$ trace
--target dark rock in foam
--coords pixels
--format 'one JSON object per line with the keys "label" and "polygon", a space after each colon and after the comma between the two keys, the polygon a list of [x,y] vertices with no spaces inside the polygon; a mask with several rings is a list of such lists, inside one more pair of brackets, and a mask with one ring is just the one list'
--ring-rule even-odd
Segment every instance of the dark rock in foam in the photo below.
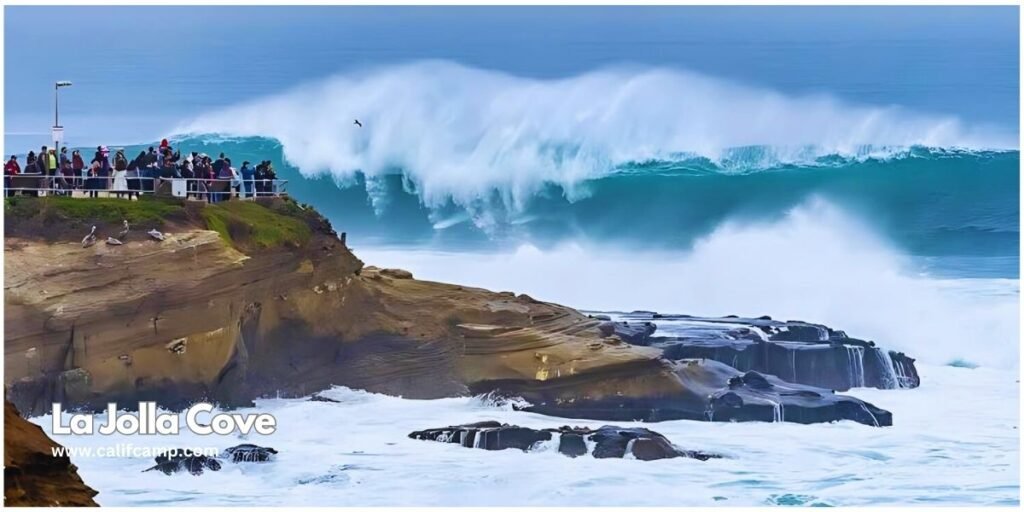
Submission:
{"label": "dark rock in foam", "polygon": [[215,458],[193,452],[190,450],[182,450],[176,453],[168,452],[162,453],[155,458],[156,465],[149,468],[142,472],[146,472],[156,470],[168,475],[175,473],[184,471],[194,475],[199,475],[203,474],[205,470],[218,471],[221,469],[221,463]]}
{"label": "dark rock in foam", "polygon": [[681,419],[712,421],[741,421],[792,422],[806,424],[849,420],[872,426],[892,426],[891,413],[853,397],[835,394],[833,390],[786,382],[774,376],[752,371],[741,372],[723,363],[709,359],[687,359],[676,362],[673,367],[675,376],[685,393],[671,393],[661,397],[655,396],[636,398],[612,394],[598,397],[576,394],[569,383],[552,382],[537,386],[517,386],[511,382],[491,384],[496,387],[507,386],[499,392],[524,399],[529,405],[513,406],[521,410],[571,418],[599,418],[614,421],[659,421]]}
{"label": "dark rock in foam", "polygon": [[903,353],[884,349],[872,342],[850,337],[844,332],[821,325],[798,321],[777,321],[765,316],[754,318],[727,317],[713,318],[659,314],[650,315],[633,313],[625,316],[629,325],[641,325],[648,320],[658,321],[666,335],[648,337],[638,341],[634,337],[620,336],[624,341],[639,345],[649,345],[661,348],[666,358],[674,360],[704,358],[716,360],[742,371],[752,370],[777,376],[788,381],[842,391],[857,387],[873,387],[883,389],[909,388],[918,387],[920,380],[913,359]]}
{"label": "dark rock in foam", "polygon": [[248,462],[268,462],[273,460],[278,452],[275,448],[263,447],[251,444],[242,444],[237,446],[225,449],[221,456],[235,463]]}
{"label": "dark rock in foam", "polygon": [[[564,427],[543,429],[533,429],[500,423],[495,420],[475,423],[417,431],[409,434],[409,438],[457,444],[467,447],[489,450],[519,449],[525,451],[532,451],[541,443],[558,437],[557,450],[564,455],[572,457],[584,456],[589,452],[594,458],[619,458],[632,457],[642,460],[653,460],[682,457],[706,460],[720,456],[697,451],[681,450],[660,434],[645,428],[623,428],[612,426],[604,426],[596,430],[583,427]],[[588,445],[593,445],[592,453]]]}
{"label": "dark rock in foam", "polygon": [[168,475],[181,472],[187,472],[193,475],[202,475],[205,470],[218,471],[222,468],[222,460],[234,463],[242,463],[251,462],[260,463],[273,461],[278,451],[273,448],[259,446],[251,444],[242,444],[233,447],[227,448],[216,457],[211,457],[186,449],[162,453],[155,458],[156,465],[144,470],[144,472],[156,470]]}

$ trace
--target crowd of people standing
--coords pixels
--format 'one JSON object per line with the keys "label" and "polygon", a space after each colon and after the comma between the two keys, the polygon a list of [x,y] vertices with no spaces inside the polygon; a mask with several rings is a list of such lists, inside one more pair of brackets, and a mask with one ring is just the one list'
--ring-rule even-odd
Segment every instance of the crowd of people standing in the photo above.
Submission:
{"label": "crowd of people standing", "polygon": [[50,189],[55,195],[71,195],[75,189],[83,190],[91,197],[97,197],[101,191],[108,191],[117,196],[130,198],[158,190],[162,182],[184,177],[187,196],[205,199],[211,202],[222,201],[232,195],[247,197],[275,194],[276,173],[270,160],[263,161],[254,166],[248,161],[242,162],[241,168],[235,168],[229,158],[222,152],[216,160],[204,153],[192,152],[184,157],[164,138],[158,148],[151,147],[139,153],[134,159],[128,161],[123,149],[117,149],[112,160],[107,146],[98,146],[94,156],[87,166],[79,150],[73,150],[69,156],[67,147],[62,147],[59,153],[43,145],[38,154],[33,151],[28,152],[24,169],[19,165],[16,155],[12,155],[5,165],[5,187],[8,195],[13,194],[10,177],[21,175],[34,175],[45,178],[45,184],[37,188]]}

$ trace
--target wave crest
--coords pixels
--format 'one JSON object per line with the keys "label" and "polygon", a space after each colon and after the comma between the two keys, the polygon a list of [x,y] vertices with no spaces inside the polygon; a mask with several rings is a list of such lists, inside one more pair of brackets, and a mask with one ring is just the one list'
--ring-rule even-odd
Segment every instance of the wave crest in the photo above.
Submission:
{"label": "wave crest", "polygon": [[916,146],[975,149],[1016,147],[1016,138],[966,126],[954,117],[918,114],[895,107],[854,106],[825,95],[789,96],[689,72],[663,69],[611,68],[568,78],[551,80],[529,79],[435,60],[340,75],[274,96],[203,115],[177,128],[176,132],[272,137],[282,142],[285,158],[308,175],[328,173],[340,182],[352,182],[358,173],[370,178],[402,171],[427,207],[451,201],[467,206],[496,194],[513,210],[546,186],[557,185],[571,197],[581,182],[607,175],[626,162],[675,161],[680,154],[703,158],[722,168],[734,168],[739,154],[742,166],[764,167],[812,162],[823,157],[860,158],[876,157]]}

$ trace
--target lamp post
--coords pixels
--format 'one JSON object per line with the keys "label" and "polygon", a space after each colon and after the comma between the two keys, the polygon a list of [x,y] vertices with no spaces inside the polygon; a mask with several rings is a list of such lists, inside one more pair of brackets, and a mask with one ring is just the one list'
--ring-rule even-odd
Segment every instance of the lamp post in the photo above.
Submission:
{"label": "lamp post", "polygon": [[68,87],[73,84],[69,81],[57,81],[55,84],[55,120],[52,132],[54,143],[54,153],[59,155],[59,146],[63,139],[63,128],[59,122],[59,89],[63,87]]}

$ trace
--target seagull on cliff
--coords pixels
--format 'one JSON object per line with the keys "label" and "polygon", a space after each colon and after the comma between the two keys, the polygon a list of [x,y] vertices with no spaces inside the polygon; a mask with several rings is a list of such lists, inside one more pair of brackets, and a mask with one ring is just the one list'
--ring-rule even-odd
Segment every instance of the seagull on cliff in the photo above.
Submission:
{"label": "seagull on cliff", "polygon": [[357,119],[354,120],[354,125],[355,125],[361,128],[363,126],[361,122]]}
{"label": "seagull on cliff", "polygon": [[129,224],[128,222],[125,218],[123,221],[123,230],[118,233],[117,238],[118,240],[122,240],[126,239],[130,229],[129,228]]}
{"label": "seagull on cliff", "polygon": [[83,238],[81,244],[83,248],[89,247],[95,243],[97,238],[95,233],[97,228],[94,224],[91,229],[90,233]]}
{"label": "seagull on cliff", "polygon": [[164,234],[155,229],[152,229],[146,233],[154,239],[158,241],[163,241],[165,238]]}

